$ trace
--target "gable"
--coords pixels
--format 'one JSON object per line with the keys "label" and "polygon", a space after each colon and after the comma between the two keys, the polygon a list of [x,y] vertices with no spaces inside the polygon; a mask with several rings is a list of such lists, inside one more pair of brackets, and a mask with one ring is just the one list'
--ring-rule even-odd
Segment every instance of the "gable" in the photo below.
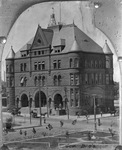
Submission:
{"label": "gable", "polygon": [[[48,46],[51,44],[52,40],[52,38],[53,34],[51,30],[47,31],[46,31],[39,26],[38,27],[35,37],[34,36],[34,40],[32,45],[32,49],[37,48]],[[47,38],[48,37],[50,38]]]}

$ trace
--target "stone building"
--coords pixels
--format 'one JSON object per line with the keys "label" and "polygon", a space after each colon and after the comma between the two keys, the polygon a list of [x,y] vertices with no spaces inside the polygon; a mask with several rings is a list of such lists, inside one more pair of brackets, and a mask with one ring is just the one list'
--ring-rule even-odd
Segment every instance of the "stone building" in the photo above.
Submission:
{"label": "stone building", "polygon": [[113,55],[106,41],[103,48],[96,43],[82,31],[73,23],[73,24],[64,25],[60,23],[56,24],[54,12],[51,16],[47,29],[42,28],[39,24],[35,36],[25,45],[16,53],[14,51],[12,47],[6,59],[6,72],[7,90],[9,94],[8,99],[8,108],[12,108],[13,106],[20,107],[28,107],[31,102],[31,108],[38,108],[40,104],[39,99],[41,100],[41,106],[43,107],[47,106],[47,108],[57,112],[57,111],[61,109],[65,112],[69,111],[70,115],[74,115],[78,112],[82,113],[83,110],[88,110],[92,112],[94,107],[94,103],[105,112],[109,108],[113,109],[114,104],[113,101]]}

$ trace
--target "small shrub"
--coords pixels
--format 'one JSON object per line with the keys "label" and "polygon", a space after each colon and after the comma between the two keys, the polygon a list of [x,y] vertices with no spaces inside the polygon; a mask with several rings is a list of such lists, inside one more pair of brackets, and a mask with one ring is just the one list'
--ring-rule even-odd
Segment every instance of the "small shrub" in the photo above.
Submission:
{"label": "small shrub", "polygon": [[12,116],[11,116],[7,118],[6,119],[6,129],[9,130],[12,128],[13,120]]}

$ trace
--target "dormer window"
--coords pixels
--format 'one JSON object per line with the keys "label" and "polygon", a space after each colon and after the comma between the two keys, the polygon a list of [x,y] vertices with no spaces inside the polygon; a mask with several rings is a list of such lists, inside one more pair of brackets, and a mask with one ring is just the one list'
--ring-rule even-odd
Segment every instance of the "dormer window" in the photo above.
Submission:
{"label": "dormer window", "polygon": [[35,50],[34,55],[36,55],[37,54]]}

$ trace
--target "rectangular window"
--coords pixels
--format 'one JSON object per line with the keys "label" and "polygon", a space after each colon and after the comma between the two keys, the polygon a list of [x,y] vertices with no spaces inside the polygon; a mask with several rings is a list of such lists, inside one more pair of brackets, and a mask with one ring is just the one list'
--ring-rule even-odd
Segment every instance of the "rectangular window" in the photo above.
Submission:
{"label": "rectangular window", "polygon": [[45,62],[43,60],[42,65],[42,70],[46,69],[45,68]]}
{"label": "rectangular window", "polygon": [[9,67],[10,66],[6,65],[6,72],[9,72]]}
{"label": "rectangular window", "polygon": [[106,74],[106,84],[109,84],[109,74]]}
{"label": "rectangular window", "polygon": [[38,55],[42,54],[40,53],[42,52],[38,51]]}
{"label": "rectangular window", "polygon": [[88,74],[85,74],[85,84],[88,84]]}
{"label": "rectangular window", "polygon": [[61,60],[58,60],[58,68],[61,68]]}
{"label": "rectangular window", "polygon": [[23,71],[23,64],[21,62],[20,67],[20,71]]}
{"label": "rectangular window", "polygon": [[98,74],[95,74],[95,83],[98,84]]}
{"label": "rectangular window", "polygon": [[55,59],[53,62],[53,68],[56,69],[57,67],[57,61]]}
{"label": "rectangular window", "polygon": [[9,78],[7,76],[7,87],[9,87]]}
{"label": "rectangular window", "polygon": [[75,89],[75,95],[76,107],[80,106],[79,105],[79,89]]}
{"label": "rectangular window", "polygon": [[79,85],[79,75],[77,74],[75,74],[75,85]]}
{"label": "rectangular window", "polygon": [[71,98],[70,103],[71,107],[73,107],[74,99],[74,94],[73,89],[70,89],[70,100]]}
{"label": "rectangular window", "polygon": [[34,70],[37,70],[37,62],[35,62],[34,65]]}
{"label": "rectangular window", "polygon": [[70,74],[70,85],[74,85],[74,75],[72,74]]}
{"label": "rectangular window", "polygon": [[26,71],[26,63],[24,63],[24,71]]}
{"label": "rectangular window", "polygon": [[35,55],[38,53],[35,51],[34,54]]}

